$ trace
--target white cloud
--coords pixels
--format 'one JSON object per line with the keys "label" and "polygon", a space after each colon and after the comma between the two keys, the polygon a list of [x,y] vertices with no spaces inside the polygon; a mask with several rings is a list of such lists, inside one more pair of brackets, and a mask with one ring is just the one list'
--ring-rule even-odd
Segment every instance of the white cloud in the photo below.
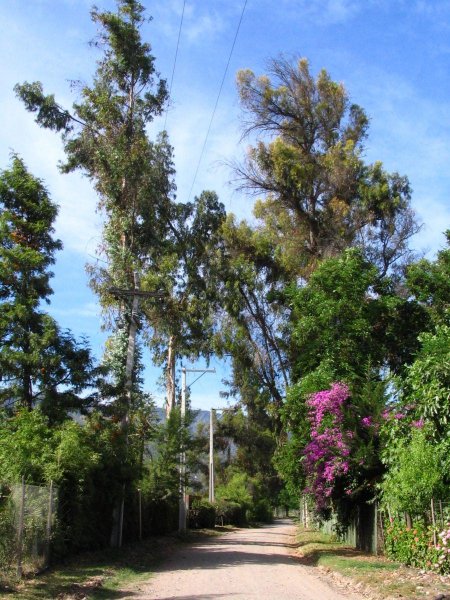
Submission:
{"label": "white cloud", "polygon": [[[218,39],[225,30],[233,30],[237,26],[239,17],[243,7],[243,1],[238,0],[226,2],[222,0],[217,0],[209,3],[195,1],[186,2],[180,41],[181,46],[186,45],[200,45],[204,47],[207,43]],[[167,2],[156,4],[149,9],[155,20],[166,35],[176,41],[178,36],[183,6],[183,0],[172,0]]]}

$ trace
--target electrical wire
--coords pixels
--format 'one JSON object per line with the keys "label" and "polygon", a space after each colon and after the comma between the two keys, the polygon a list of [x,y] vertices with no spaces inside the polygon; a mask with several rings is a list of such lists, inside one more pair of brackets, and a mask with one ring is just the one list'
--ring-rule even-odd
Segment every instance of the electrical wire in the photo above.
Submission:
{"label": "electrical wire", "polygon": [[[177,42],[171,78],[169,89],[169,98],[170,100],[172,89],[177,59],[181,34],[184,17],[186,2],[186,0],[184,0],[183,5],[182,12],[179,29]],[[167,121],[168,113],[168,109],[167,107],[165,114],[164,126],[163,129],[166,130]]]}
{"label": "electrical wire", "polygon": [[245,0],[241,13],[240,17],[233,41],[224,73],[214,107],[207,131],[200,155],[197,165],[192,184],[189,192],[188,201],[190,200],[204,153],[211,128],[215,115],[226,77],[232,56],[239,32],[244,15],[248,0]]}

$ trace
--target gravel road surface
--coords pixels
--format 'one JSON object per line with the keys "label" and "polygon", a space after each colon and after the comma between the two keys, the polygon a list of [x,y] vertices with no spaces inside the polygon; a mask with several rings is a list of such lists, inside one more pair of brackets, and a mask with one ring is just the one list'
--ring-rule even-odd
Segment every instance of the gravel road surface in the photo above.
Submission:
{"label": "gravel road surface", "polygon": [[317,572],[315,568],[302,565],[292,556],[295,528],[290,520],[278,520],[273,525],[252,529],[239,530],[206,540],[200,543],[182,548],[162,564],[148,583],[140,584],[138,589],[129,592],[126,598],[134,600],[316,600],[353,600],[357,597],[334,589]]}

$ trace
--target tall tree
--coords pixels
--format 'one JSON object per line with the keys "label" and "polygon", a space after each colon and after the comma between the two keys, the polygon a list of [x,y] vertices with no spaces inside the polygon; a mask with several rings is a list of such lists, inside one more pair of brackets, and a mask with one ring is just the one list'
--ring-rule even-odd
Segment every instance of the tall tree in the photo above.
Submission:
{"label": "tall tree", "polygon": [[[92,84],[81,86],[79,102],[75,103],[70,111],[60,106],[52,95],[45,95],[39,82],[16,85],[16,91],[29,110],[36,113],[36,122],[42,126],[61,132],[67,159],[62,168],[63,173],[81,168],[93,182],[99,196],[99,206],[106,216],[102,246],[108,267],[91,270],[93,287],[99,294],[101,303],[110,314],[109,325],[121,314],[120,323],[126,323],[128,342],[122,359],[126,367],[127,374],[121,395],[129,405],[132,392],[132,379],[139,299],[133,292],[139,291],[142,274],[158,251],[168,225],[165,215],[173,194],[171,149],[164,134],[155,142],[149,141],[147,128],[154,118],[162,112],[167,96],[165,81],[160,79],[156,71],[150,45],[141,40],[140,29],[146,20],[142,4],[136,0],[117,0],[118,12],[100,12],[96,7],[91,11],[92,20],[99,25],[98,39],[93,43],[102,52]],[[128,303],[122,294],[118,300],[111,288],[130,291],[132,300]]]}
{"label": "tall tree", "polygon": [[368,119],[363,109],[350,101],[344,86],[333,81],[324,69],[313,78],[306,59],[300,59],[296,64],[284,59],[276,59],[269,62],[269,76],[256,77],[250,69],[238,72],[238,89],[244,113],[244,134],[259,134],[257,144],[249,149],[245,163],[235,167],[242,188],[264,197],[256,206],[256,215],[271,233],[283,255],[283,264],[291,273],[305,276],[318,259],[337,254],[349,245],[363,245],[370,254],[370,259],[386,273],[407,251],[406,241],[417,229],[410,206],[410,188],[407,178],[385,172],[380,163],[366,164],[363,159],[364,143],[367,136]]}
{"label": "tall tree", "polygon": [[211,339],[216,327],[214,318],[218,303],[217,294],[219,273],[217,269],[217,258],[222,252],[221,226],[225,218],[225,209],[214,192],[203,191],[193,202],[173,204],[171,208],[170,233],[167,237],[160,258],[146,274],[144,280],[146,287],[161,289],[165,292],[164,308],[154,303],[145,303],[144,311],[149,324],[148,337],[157,362],[166,362],[167,376],[167,408],[169,413],[175,403],[175,388],[174,373],[176,356],[188,356],[193,359],[203,355],[209,358],[212,345]]}
{"label": "tall tree", "polygon": [[90,398],[81,399],[79,394],[95,381],[95,371],[89,350],[85,342],[78,343],[70,333],[61,331],[56,322],[42,310],[42,303],[48,302],[51,294],[50,280],[53,275],[49,269],[55,261],[54,253],[63,246],[53,235],[53,223],[57,214],[57,207],[51,200],[42,182],[29,173],[24,163],[17,155],[13,155],[11,168],[0,173],[0,367],[2,378],[0,389],[0,398],[3,405],[19,403],[30,409],[38,402],[44,411],[56,418],[64,417],[69,409],[80,409]]}
{"label": "tall tree", "polygon": [[[36,122],[42,126],[61,132],[67,159],[62,168],[63,173],[80,169],[92,180],[99,197],[98,207],[105,215],[102,248],[107,267],[91,269],[92,283],[108,315],[107,324],[115,330],[125,329],[126,345],[120,346],[123,350],[121,361],[125,369],[122,389],[118,389],[116,412],[120,416],[124,438],[128,438],[133,395],[140,383],[133,376],[139,323],[138,319],[142,274],[158,255],[168,227],[166,215],[174,192],[171,149],[164,133],[154,143],[147,135],[148,127],[155,117],[162,113],[167,97],[166,82],[159,78],[149,44],[142,41],[140,31],[146,19],[143,5],[137,0],[117,0],[117,12],[101,12],[94,7],[90,16],[100,29],[94,45],[103,51],[91,84],[80,87],[80,99],[68,110],[60,106],[52,95],[45,95],[39,82],[17,85],[15,89],[28,110],[36,113]],[[124,495],[116,502],[111,544],[121,546]]]}
{"label": "tall tree", "polygon": [[258,77],[250,70],[239,71],[237,79],[238,90],[244,113],[244,136],[249,135],[252,142],[244,162],[232,164],[239,190],[259,197],[254,209],[256,224],[238,223],[229,217],[224,230],[228,270],[221,295],[227,316],[224,320],[222,344],[238,361],[244,352],[249,369],[258,374],[261,385],[270,391],[274,406],[281,407],[286,387],[291,381],[293,362],[292,342],[286,327],[292,308],[283,289],[293,280],[304,286],[322,260],[338,255],[348,247],[358,246],[366,259],[377,267],[381,277],[398,273],[403,262],[409,258],[408,239],[418,230],[410,204],[410,187],[406,177],[386,172],[380,163],[367,164],[363,157],[369,121],[362,108],[351,103],[344,86],[333,81],[323,69],[315,79],[305,58],[293,63],[282,58],[269,62],[269,74]]}

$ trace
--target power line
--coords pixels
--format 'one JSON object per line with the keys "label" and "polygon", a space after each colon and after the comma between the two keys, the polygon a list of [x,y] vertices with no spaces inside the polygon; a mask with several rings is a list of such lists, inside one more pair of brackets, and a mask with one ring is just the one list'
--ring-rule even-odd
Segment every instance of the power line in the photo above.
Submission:
{"label": "power line", "polygon": [[[174,61],[169,89],[169,100],[171,95],[174,77],[177,60],[178,53],[181,34],[184,17],[185,10],[186,0],[184,0],[183,5],[182,12],[179,29],[178,36]],[[164,130],[166,130],[167,119],[168,115],[168,107],[166,110],[164,124]]]}
{"label": "power line", "polygon": [[191,187],[189,192],[188,201],[190,200],[200,166],[206,146],[206,145],[218,105],[221,94],[228,70],[234,49],[241,25],[248,0],[245,0],[241,13],[240,17],[228,59],[215,104],[209,124],[203,145],[198,162]]}

